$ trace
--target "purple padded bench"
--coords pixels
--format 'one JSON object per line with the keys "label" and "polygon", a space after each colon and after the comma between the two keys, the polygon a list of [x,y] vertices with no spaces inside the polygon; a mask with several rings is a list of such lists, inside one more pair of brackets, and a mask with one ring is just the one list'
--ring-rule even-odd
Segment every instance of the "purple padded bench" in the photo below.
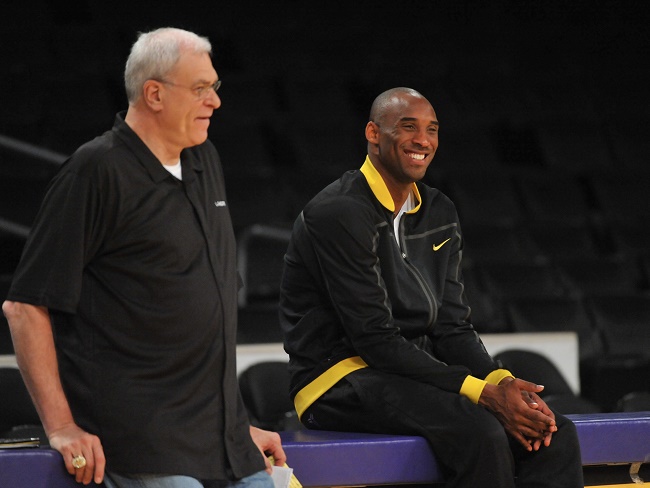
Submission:
{"label": "purple padded bench", "polygon": [[283,447],[287,456],[287,463],[294,471],[295,476],[304,487],[339,486],[355,486],[410,483],[415,484],[430,484],[444,481],[441,470],[429,445],[423,437],[307,430],[281,432]]}
{"label": "purple padded bench", "polygon": [[[421,437],[318,431],[289,431],[280,433],[289,464],[300,482],[306,487],[371,485],[390,484],[427,484],[442,483],[444,479],[433,454],[425,440]],[[569,415],[577,427],[584,467],[624,467],[627,484],[631,482],[643,463],[650,463],[650,412]],[[76,488],[80,487],[65,470],[59,453],[49,448],[0,449],[0,488]]]}
{"label": "purple padded bench", "polygon": [[83,486],[92,487],[99,486],[92,482],[88,485],[77,484],[74,479],[65,469],[61,455],[56,451],[48,447],[35,448],[0,449],[0,488],[79,488]]}
{"label": "purple padded bench", "polygon": [[[284,449],[288,457],[288,465],[294,469],[294,473],[304,487],[370,485],[412,483],[421,484],[443,483],[444,479],[432,451],[422,437],[316,431],[281,432]],[[622,465],[626,467],[627,483],[631,482],[643,463],[650,462],[650,412],[586,414],[567,415],[576,425],[580,441],[583,466],[612,465]]]}

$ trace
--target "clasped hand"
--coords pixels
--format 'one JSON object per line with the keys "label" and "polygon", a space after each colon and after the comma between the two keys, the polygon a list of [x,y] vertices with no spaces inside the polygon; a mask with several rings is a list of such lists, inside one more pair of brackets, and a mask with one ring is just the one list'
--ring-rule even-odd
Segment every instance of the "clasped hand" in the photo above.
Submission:
{"label": "clasped hand", "polygon": [[549,446],[551,442],[552,434],[557,431],[554,414],[537,394],[543,390],[543,386],[519,379],[506,378],[498,386],[492,385],[486,385],[480,398],[479,402],[492,412],[502,424],[507,432],[513,437],[528,451],[538,450],[542,445]]}

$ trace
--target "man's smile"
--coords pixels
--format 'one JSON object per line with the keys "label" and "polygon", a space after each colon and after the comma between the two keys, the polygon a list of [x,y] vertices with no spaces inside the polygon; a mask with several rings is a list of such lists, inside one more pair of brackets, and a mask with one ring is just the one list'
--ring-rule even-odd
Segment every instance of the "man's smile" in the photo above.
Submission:
{"label": "man's smile", "polygon": [[414,152],[410,151],[406,150],[408,151],[405,151],[406,155],[410,158],[417,161],[422,161],[426,158],[427,154]]}

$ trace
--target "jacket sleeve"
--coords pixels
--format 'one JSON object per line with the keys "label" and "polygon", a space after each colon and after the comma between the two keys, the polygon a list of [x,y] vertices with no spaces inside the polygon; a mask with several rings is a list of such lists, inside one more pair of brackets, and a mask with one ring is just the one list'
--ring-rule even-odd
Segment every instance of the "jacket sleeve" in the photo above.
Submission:
{"label": "jacket sleeve", "polygon": [[317,265],[322,276],[329,299],[337,314],[352,348],[369,366],[386,372],[403,376],[453,392],[459,392],[470,372],[466,366],[445,364],[404,338],[394,323],[391,311],[391,304],[381,274],[381,265],[377,252],[379,237],[382,227],[389,225],[385,220],[380,218],[372,207],[351,197],[340,197],[308,208],[303,214],[304,226],[317,259]]}

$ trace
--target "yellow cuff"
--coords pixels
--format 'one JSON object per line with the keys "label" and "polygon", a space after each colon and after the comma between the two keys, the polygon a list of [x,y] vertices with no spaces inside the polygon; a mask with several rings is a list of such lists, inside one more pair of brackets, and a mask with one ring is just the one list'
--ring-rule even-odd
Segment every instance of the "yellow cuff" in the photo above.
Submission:
{"label": "yellow cuff", "polygon": [[514,375],[506,369],[498,369],[491,372],[485,379],[486,382],[493,385],[498,385],[504,378],[509,377],[514,378]]}
{"label": "yellow cuff", "polygon": [[487,382],[479,379],[475,377],[468,375],[465,379],[462,385],[460,390],[460,394],[465,396],[471,401],[475,404],[478,404],[479,399],[482,392]]}

